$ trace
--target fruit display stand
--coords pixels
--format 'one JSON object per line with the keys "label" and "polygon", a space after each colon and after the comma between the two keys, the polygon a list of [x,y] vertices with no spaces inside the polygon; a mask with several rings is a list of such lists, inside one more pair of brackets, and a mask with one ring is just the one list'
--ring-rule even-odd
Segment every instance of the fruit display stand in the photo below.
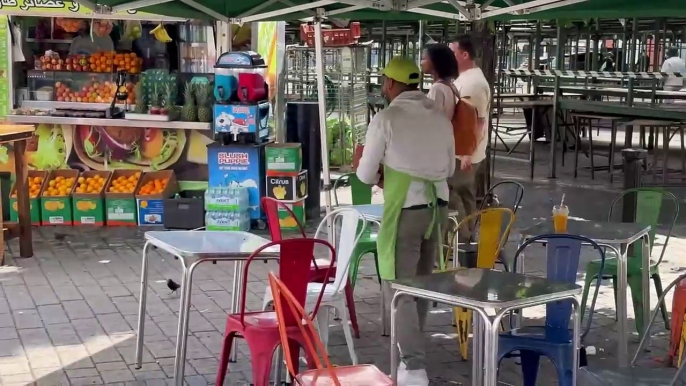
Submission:
{"label": "fruit display stand", "polygon": [[[26,151],[26,143],[33,135],[36,127],[29,125],[0,125],[0,144],[12,144],[15,152],[15,168],[16,177],[14,189],[16,193],[18,217],[18,223],[9,222],[5,224],[0,217],[0,228],[3,230],[0,233],[0,247],[4,251],[5,240],[19,236],[20,252],[20,256],[27,258],[33,256],[30,209],[30,201],[28,179],[29,172],[27,162],[25,155]],[[0,264],[4,263],[4,252],[0,256]]]}
{"label": "fruit display stand", "polygon": [[[40,195],[42,192],[45,184],[46,186],[49,172],[46,171],[30,170],[28,172],[28,180],[30,204],[29,206],[30,214],[30,220],[32,225],[37,226],[41,225],[41,210]],[[17,192],[17,182],[15,181],[10,193],[10,198],[9,202],[10,206],[10,220],[13,222],[17,222],[19,218]]]}
{"label": "fruit display stand", "polygon": [[51,171],[41,193],[41,226],[54,225],[73,225],[72,196],[79,174],[79,170],[65,169]]}
{"label": "fruit display stand", "polygon": [[108,226],[137,226],[137,208],[134,194],[141,180],[141,171],[122,169],[113,172],[106,189],[105,195],[106,217],[106,222]]}
{"label": "fruit display stand", "polygon": [[164,201],[172,196],[179,191],[178,183],[175,175],[172,170],[165,170],[163,171],[149,172],[144,174],[138,187],[135,193],[137,210],[138,225],[163,225],[164,221]]}
{"label": "fruit display stand", "polygon": [[73,194],[73,221],[75,226],[84,225],[89,225],[102,226],[106,224],[105,217],[105,201],[104,196],[105,192],[105,188],[109,183],[113,172],[105,171],[91,171],[82,172],[77,181],[77,185]]}

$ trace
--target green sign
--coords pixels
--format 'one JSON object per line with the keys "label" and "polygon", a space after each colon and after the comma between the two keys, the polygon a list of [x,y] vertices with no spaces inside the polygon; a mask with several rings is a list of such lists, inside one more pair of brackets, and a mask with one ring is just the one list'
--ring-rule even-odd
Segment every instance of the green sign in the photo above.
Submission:
{"label": "green sign", "polygon": [[2,22],[0,22],[0,118],[9,115],[12,105],[10,98],[10,92],[11,88],[9,76],[11,63],[10,60],[10,54],[9,50],[11,49],[10,34],[8,31],[9,25],[6,19]]}

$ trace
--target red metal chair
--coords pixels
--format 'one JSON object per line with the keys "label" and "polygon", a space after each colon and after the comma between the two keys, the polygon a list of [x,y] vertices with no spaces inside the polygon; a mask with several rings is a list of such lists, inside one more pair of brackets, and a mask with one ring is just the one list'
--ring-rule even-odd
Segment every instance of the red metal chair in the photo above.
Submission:
{"label": "red metal chair", "polygon": [[[288,212],[291,217],[296,221],[300,233],[303,237],[307,237],[304,228],[297,219],[291,209],[284,203],[273,198],[267,197],[261,198],[261,204],[266,215],[269,229],[272,241],[277,241],[283,239],[280,225],[278,211],[282,209]],[[335,278],[336,271],[335,265],[328,275],[329,269],[330,261],[326,259],[314,259],[311,265],[310,281],[319,283],[328,282],[332,282]],[[349,311],[351,324],[355,334],[355,338],[359,339],[360,335],[358,323],[356,315],[353,292],[353,288],[348,278],[345,289],[346,303]]]}
{"label": "red metal chair", "polygon": [[311,319],[306,314],[303,308],[284,283],[270,272],[269,281],[274,300],[275,310],[279,326],[280,339],[285,351],[290,352],[289,345],[292,340],[288,327],[282,326],[292,326],[287,322],[295,320],[304,342],[298,342],[306,351],[310,364],[314,363],[314,369],[299,373],[297,357],[286,356],[288,370],[295,379],[295,383],[302,386],[319,385],[333,385],[338,386],[347,385],[384,386],[393,386],[392,380],[374,365],[356,365],[335,367],[331,364],[323,344],[319,338]]}
{"label": "red metal chair", "polygon": [[[251,355],[253,379],[254,386],[269,386],[271,365],[274,351],[281,342],[279,328],[276,313],[272,311],[246,312],[245,308],[246,300],[249,268],[252,261],[265,249],[276,245],[280,246],[279,274],[284,284],[294,296],[295,301],[303,305],[306,299],[309,272],[309,268],[314,256],[314,248],[317,244],[327,247],[332,259],[335,259],[335,250],[327,241],[308,238],[295,238],[293,239],[274,241],[256,250],[246,261],[243,276],[242,294],[240,302],[240,313],[228,315],[227,319],[223,344],[216,381],[216,385],[223,385],[228,366],[232,345],[234,338],[242,336],[247,342]],[[284,324],[287,336],[302,346],[305,341],[299,328],[295,327],[299,322],[293,318],[288,318]],[[293,350],[289,350],[285,347],[286,357],[293,356],[298,359],[298,349],[293,344]],[[317,313],[324,291],[323,287],[313,310],[313,316]]]}
{"label": "red metal chair", "polygon": [[681,280],[676,286],[673,297],[671,327],[670,350],[669,355],[672,361],[672,365],[678,366],[682,361],[686,343],[686,337],[683,332],[686,331],[686,280]]}

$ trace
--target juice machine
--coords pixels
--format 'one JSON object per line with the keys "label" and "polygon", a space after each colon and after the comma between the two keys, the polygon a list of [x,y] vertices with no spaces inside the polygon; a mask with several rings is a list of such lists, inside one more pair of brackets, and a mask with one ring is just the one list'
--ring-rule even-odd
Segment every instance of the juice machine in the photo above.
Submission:
{"label": "juice machine", "polygon": [[267,67],[262,57],[257,53],[250,51],[244,52],[230,52],[224,53],[219,57],[215,66],[215,87],[214,92],[216,101],[214,108],[213,130],[216,138],[225,144],[234,143],[259,143],[267,140],[269,136],[268,122],[270,105],[268,99],[268,87],[265,81]]}
{"label": "juice machine", "polygon": [[212,125],[216,143],[208,146],[208,158],[209,188],[217,188],[238,185],[249,188],[249,212],[252,225],[262,229],[266,224],[260,201],[265,193],[265,147],[268,143],[270,131],[268,124],[270,105],[268,99],[268,89],[265,79],[267,67],[263,58],[255,52],[228,52],[220,55],[215,66],[215,85],[214,92],[216,101],[213,108],[214,115]]}

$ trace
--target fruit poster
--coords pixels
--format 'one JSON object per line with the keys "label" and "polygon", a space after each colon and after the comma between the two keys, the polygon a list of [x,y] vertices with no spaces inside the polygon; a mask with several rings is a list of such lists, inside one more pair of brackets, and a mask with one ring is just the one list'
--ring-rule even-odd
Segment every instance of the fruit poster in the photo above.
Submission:
{"label": "fruit poster", "polygon": [[[27,143],[26,158],[31,170],[75,169],[80,171],[99,170],[132,169],[141,171],[174,170],[178,180],[207,181],[207,145],[212,142],[211,131],[151,128],[139,128],[108,126],[87,126],[39,124],[36,129],[34,138]],[[11,144],[2,144],[0,148],[0,171],[14,171],[14,156]]]}
{"label": "fruit poster", "polygon": [[266,80],[269,87],[269,100],[272,102],[276,92],[277,77],[280,72],[280,67],[283,64],[277,59],[285,54],[285,22],[258,22],[258,28],[257,51],[265,60],[268,67]]}

